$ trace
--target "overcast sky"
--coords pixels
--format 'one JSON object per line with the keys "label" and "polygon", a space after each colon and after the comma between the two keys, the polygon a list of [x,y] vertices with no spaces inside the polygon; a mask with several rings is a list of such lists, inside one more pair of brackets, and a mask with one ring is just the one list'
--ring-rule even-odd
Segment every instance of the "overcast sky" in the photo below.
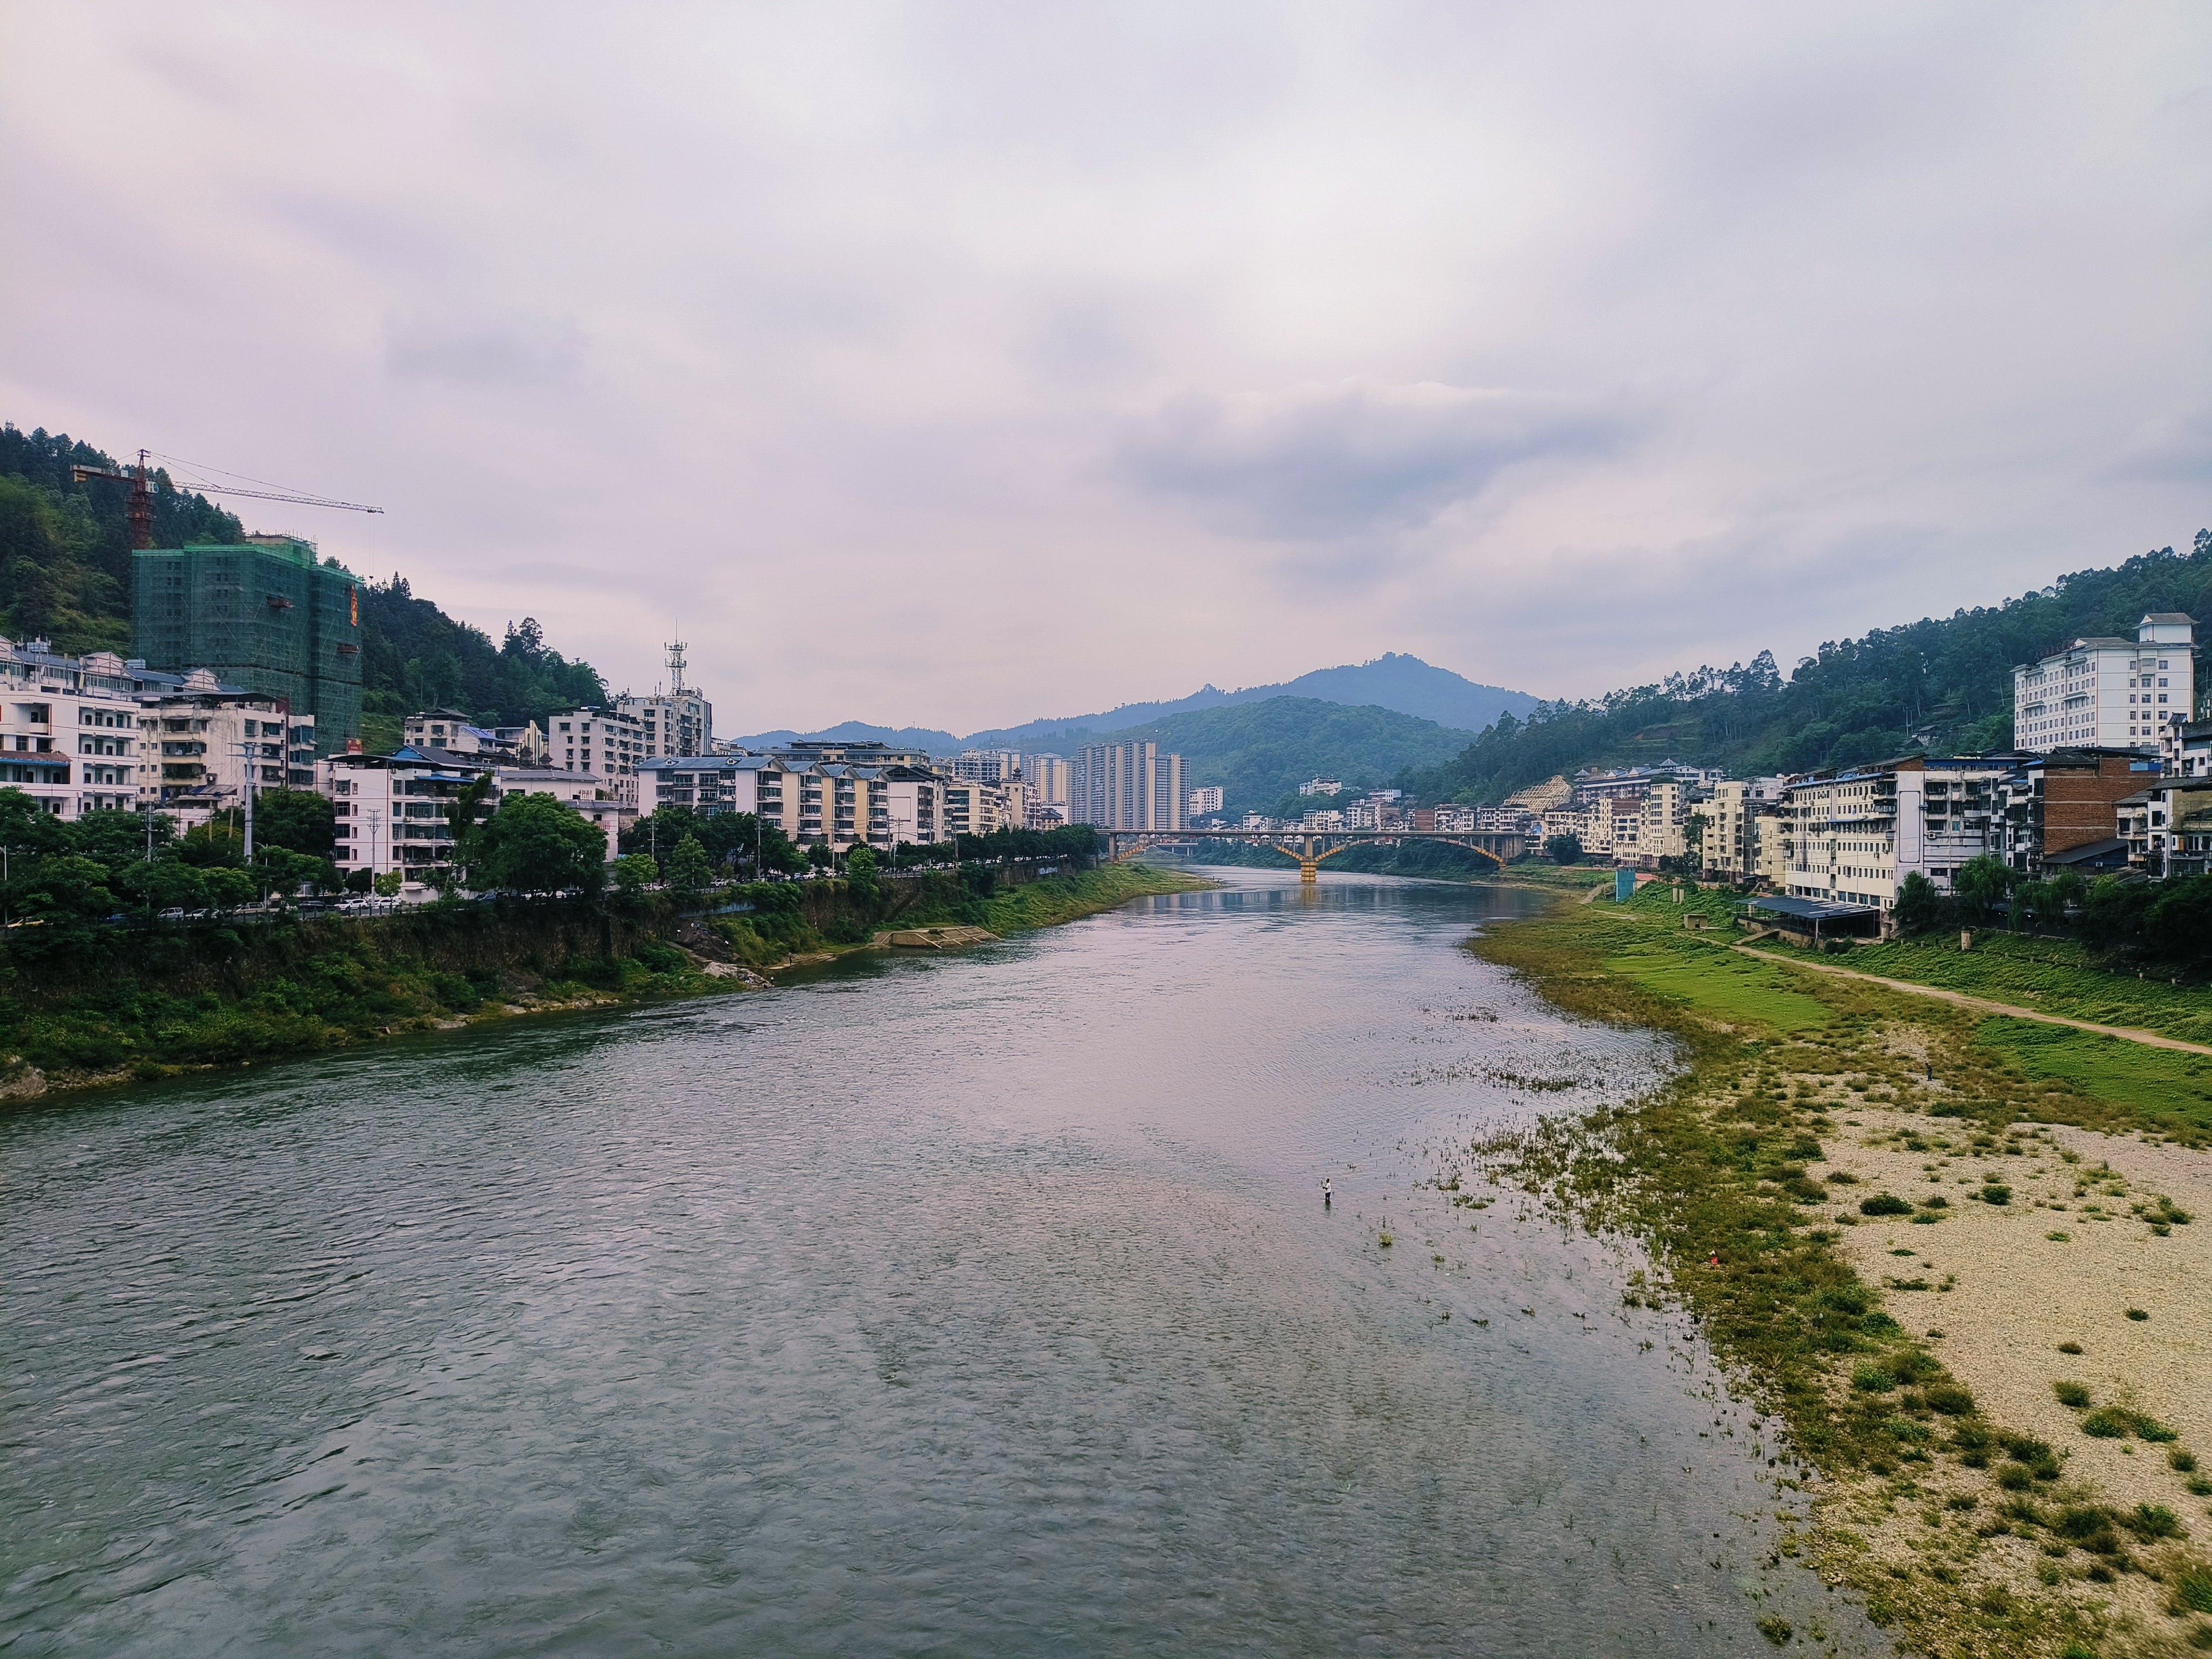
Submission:
{"label": "overcast sky", "polygon": [[386,507],[383,519],[241,503],[249,527],[301,530],[365,574],[393,573],[493,635],[527,612],[621,689],[660,680],[659,643],[680,631],[726,733],[857,718],[969,729],[1285,677],[1396,649],[1539,696],[1573,696],[1953,610],[2190,537],[2212,514],[2212,7],[2174,5],[1290,5],[136,6],[0,0],[0,416]]}

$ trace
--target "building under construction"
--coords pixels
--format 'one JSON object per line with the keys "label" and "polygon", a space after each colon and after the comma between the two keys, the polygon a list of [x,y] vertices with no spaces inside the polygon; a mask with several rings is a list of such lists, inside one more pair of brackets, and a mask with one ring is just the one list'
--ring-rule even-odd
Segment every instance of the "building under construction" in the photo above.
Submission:
{"label": "building under construction", "polygon": [[285,536],[253,536],[240,544],[137,550],[133,554],[134,644],[149,668],[173,672],[205,666],[224,682],[284,700],[294,713],[313,717],[318,755],[337,752],[360,736],[362,667],[358,579],[334,561],[321,561],[313,543]]}

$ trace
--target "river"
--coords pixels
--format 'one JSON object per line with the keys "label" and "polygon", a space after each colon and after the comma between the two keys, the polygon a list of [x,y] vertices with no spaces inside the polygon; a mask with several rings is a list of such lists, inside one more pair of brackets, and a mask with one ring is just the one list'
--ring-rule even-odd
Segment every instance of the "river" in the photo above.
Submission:
{"label": "river", "polygon": [[1777,1510],[1804,1510],[1765,1424],[1735,1401],[1681,1316],[1623,1306],[1629,1247],[1562,1229],[1474,1182],[1470,1209],[1428,1184],[1483,1127],[1633,1093],[1665,1062],[1656,1039],[1568,1022],[1457,947],[1476,926],[1538,901],[1515,890],[1226,870],[1223,890],[1161,899],[959,955],[848,960],[769,992],[604,1015],[549,1018],[19,1109],[3,1116],[6,1474],[0,1501],[0,1646],[24,1655],[957,1654],[1689,1655],[1768,1652],[1761,1617],[1855,1653],[1880,1646],[1861,1618],[1775,1548]]}

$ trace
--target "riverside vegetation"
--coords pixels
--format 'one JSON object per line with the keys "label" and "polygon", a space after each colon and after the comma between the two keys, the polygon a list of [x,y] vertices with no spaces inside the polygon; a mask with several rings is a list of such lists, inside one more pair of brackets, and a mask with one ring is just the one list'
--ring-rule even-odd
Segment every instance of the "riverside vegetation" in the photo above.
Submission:
{"label": "riverside vegetation", "polygon": [[[2184,1333],[2145,1347],[2156,1318],[2201,1324],[2203,1249],[2179,1182],[2211,1191],[2207,1160],[2185,1149],[2212,1141],[2212,1101],[2171,1051],[2130,1070],[2113,1065],[2117,1039],[2039,1026],[2063,1064],[2021,1049],[2019,1024],[1729,948],[1725,898],[1653,884],[1627,905],[1559,903],[1534,920],[1498,926],[1470,944],[1571,1013],[1666,1031],[1679,1045],[1677,1074],[1645,1099],[1496,1137],[1474,1149],[1494,1181],[1649,1246],[1655,1272],[1632,1296],[1678,1300],[1701,1321],[1717,1353],[1786,1424],[1814,1499],[1810,1522],[1780,1545],[1856,1591],[1909,1651],[1947,1655],[2180,1654],[2212,1644],[2212,1562],[2201,1544],[2211,1488],[2185,1438],[2207,1432],[2205,1358]],[[2098,1412],[2077,1370],[2087,1364],[2110,1374]]]}
{"label": "riverside vegetation", "polygon": [[[963,861],[887,878],[865,848],[853,854],[843,878],[730,883],[687,823],[674,822],[668,884],[648,855],[618,860],[612,890],[599,892],[599,832],[548,797],[517,797],[480,824],[471,857],[512,890],[476,900],[453,896],[393,915],[360,916],[300,908],[284,896],[330,874],[327,860],[274,846],[246,866],[221,823],[175,840],[157,816],[149,860],[145,819],[113,812],[64,824],[0,790],[0,831],[10,842],[9,925],[0,949],[0,1097],[27,1097],[57,1088],[143,1079],[342,1047],[385,1036],[531,1012],[640,1001],[758,986],[760,973],[869,945],[881,928],[956,922],[1002,933],[1072,920],[1139,896],[1199,886],[1188,877],[1138,866],[1092,867],[1086,837],[1056,833],[1053,876],[1014,885],[1006,878],[1016,841],[987,837],[963,846]],[[306,809],[272,814],[272,826],[313,841],[315,815]]]}

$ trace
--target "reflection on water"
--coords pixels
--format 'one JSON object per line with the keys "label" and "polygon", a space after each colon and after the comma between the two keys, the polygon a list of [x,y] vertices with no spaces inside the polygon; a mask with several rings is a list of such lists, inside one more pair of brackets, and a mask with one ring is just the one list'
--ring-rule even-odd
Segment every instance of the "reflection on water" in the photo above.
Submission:
{"label": "reflection on water", "polygon": [[1419,1186],[1478,1129],[1539,1109],[1514,1080],[1569,1071],[1585,1083],[1547,1110],[1634,1091],[1661,1058],[1647,1039],[1568,1024],[1455,947],[1474,922],[1528,901],[1510,891],[1232,872],[1226,891],[1176,896],[957,957],[848,961],[761,995],[447,1038],[54,1107],[1,1119],[10,1190],[0,1252],[9,1307],[3,1633],[18,1654],[679,1652],[1709,1654],[1766,1650],[1752,1621],[1772,1608],[1859,1651],[1869,1633],[1802,1572],[1762,1568],[1778,1505],[1756,1422],[1730,1404],[1680,1321],[1621,1305],[1621,1249]]}

